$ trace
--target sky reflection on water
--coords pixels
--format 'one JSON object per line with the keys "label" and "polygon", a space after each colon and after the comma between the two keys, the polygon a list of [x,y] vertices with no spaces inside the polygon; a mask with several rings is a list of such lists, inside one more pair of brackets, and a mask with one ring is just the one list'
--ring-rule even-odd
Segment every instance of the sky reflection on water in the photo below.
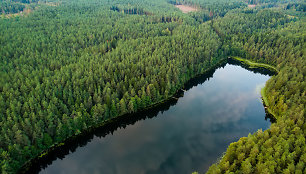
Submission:
{"label": "sky reflection on water", "polygon": [[172,107],[166,112],[159,113],[157,117],[140,121],[134,124],[118,130],[112,135],[108,135],[103,138],[96,137],[84,147],[79,147],[75,152],[68,155],[62,160],[58,159],[51,165],[40,173],[45,174],[49,174],[53,173],[62,174],[70,173],[79,174],[87,173],[120,174],[169,174],[190,173],[194,171],[198,171],[203,172],[220,157],[230,143],[238,140],[239,138],[255,132],[260,128],[265,129],[269,127],[270,122],[265,120],[265,114],[263,106],[260,100],[260,89],[269,78],[269,76],[253,73],[238,66],[230,65],[217,69],[212,78],[204,83],[197,86],[184,93],[184,97],[180,98],[176,105]]}

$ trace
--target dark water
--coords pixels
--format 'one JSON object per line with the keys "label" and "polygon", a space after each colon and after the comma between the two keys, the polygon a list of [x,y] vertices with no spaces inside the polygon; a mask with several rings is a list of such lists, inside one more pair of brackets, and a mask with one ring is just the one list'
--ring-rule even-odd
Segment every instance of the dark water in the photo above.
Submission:
{"label": "dark water", "polygon": [[99,174],[171,174],[190,173],[194,171],[198,171],[202,172],[206,171],[211,164],[215,163],[222,154],[230,143],[238,140],[239,138],[255,132],[259,129],[267,129],[271,123],[265,119],[265,111],[260,99],[260,88],[264,86],[265,82],[269,79],[269,75],[256,74],[238,66],[228,64],[223,68],[217,69],[213,75],[213,77],[205,82],[194,87],[184,93],[184,97],[179,98],[176,104],[163,113],[159,112],[156,117],[149,119],[138,121],[132,125],[128,125],[124,128],[120,128],[116,131],[102,138],[92,135],[93,139],[87,143],[91,138],[87,139],[83,147],[79,147],[71,148],[74,152],[55,160],[45,169],[40,172],[42,174],[88,174]]}

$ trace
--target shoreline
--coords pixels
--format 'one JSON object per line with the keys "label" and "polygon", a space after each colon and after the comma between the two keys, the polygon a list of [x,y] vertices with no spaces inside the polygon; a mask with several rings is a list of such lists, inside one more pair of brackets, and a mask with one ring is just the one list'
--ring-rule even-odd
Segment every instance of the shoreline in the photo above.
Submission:
{"label": "shoreline", "polygon": [[[151,110],[156,109],[164,105],[178,100],[186,90],[186,87],[190,88],[194,85],[193,82],[194,80],[203,76],[208,75],[213,71],[213,72],[219,67],[228,63],[230,59],[236,60],[245,65],[245,64],[249,65],[249,68],[255,70],[256,66],[271,70],[278,72],[274,67],[264,64],[254,63],[245,59],[240,58],[236,57],[229,57],[229,59],[225,58],[220,59],[217,63],[213,65],[202,73],[195,76],[191,78],[184,84],[178,89],[177,89],[175,93],[167,98],[146,107],[137,111],[132,113],[128,113],[116,116],[116,117],[108,119],[102,122],[95,125],[91,126],[84,130],[71,136],[60,142],[51,146],[47,149],[43,151],[35,157],[29,160],[23,164],[17,173],[21,173],[21,174],[29,172],[31,168],[37,164],[41,166],[40,162],[46,160],[58,151],[65,148],[69,149],[69,145],[75,141],[89,134],[93,134],[96,130],[105,128],[112,125],[117,123],[124,119],[130,118],[134,115],[141,114]],[[266,110],[266,106],[269,106],[264,92],[263,90],[265,87],[261,90],[263,104],[267,113],[271,115],[276,119],[275,115],[268,107]]]}
{"label": "shoreline", "polygon": [[278,119],[277,115],[270,109],[267,97],[266,98],[266,93],[265,88],[264,86],[261,90],[261,96],[262,96],[261,98],[265,109],[267,113],[268,113],[276,120]]}
{"label": "shoreline", "polygon": [[[229,55],[228,60],[234,60],[240,62],[242,65],[247,66],[251,69],[261,68],[265,68],[268,67],[268,71],[269,70],[275,73],[274,75],[277,75],[279,72],[276,68],[267,64],[253,62],[249,60],[241,58],[241,57],[234,56],[230,56]],[[263,104],[266,113],[266,117],[268,115],[271,122],[272,123],[277,121],[277,117],[275,113],[269,108],[269,104],[268,99],[267,99],[265,90],[266,88],[266,83],[265,85],[261,90],[260,95],[261,93],[261,100]],[[212,165],[216,165],[219,164],[225,155],[225,153],[228,151],[226,150],[222,155],[221,157],[217,159],[215,163]],[[234,143],[238,142],[242,137],[240,137],[236,142],[232,142]],[[270,126],[266,129],[270,129],[271,128],[271,124]],[[270,118],[271,117],[273,118]]]}
{"label": "shoreline", "polygon": [[229,57],[235,60],[239,61],[244,64],[246,64],[250,66],[250,68],[254,68],[261,67],[267,69],[276,73],[277,74],[280,72],[274,67],[270,65],[262,63],[253,62],[247,59],[244,59],[240,57],[235,56],[231,56],[233,57]]}
{"label": "shoreline", "polygon": [[42,152],[35,157],[27,161],[19,168],[17,173],[22,174],[29,172],[32,167],[35,164],[39,164],[39,161],[41,161],[47,158],[51,154],[63,148],[64,149],[66,145],[75,140],[76,140],[81,137],[94,132],[95,130],[103,128],[120,121],[120,119],[128,118],[134,115],[155,109],[167,103],[169,103],[174,100],[176,100],[176,101],[180,98],[180,94],[185,91],[186,87],[190,85],[194,79],[195,79],[208,74],[212,71],[214,71],[223,64],[227,64],[227,59],[225,58],[221,58],[217,63],[213,65],[202,73],[195,76],[191,78],[184,84],[178,89],[177,89],[175,93],[167,98],[155,103],[148,106],[135,112],[119,115],[113,118],[108,119],[89,127],[86,129],[69,137],[68,137],[64,140],[56,144],[54,144],[47,149],[42,151]]}
{"label": "shoreline", "polygon": [[[228,58],[233,59],[237,61],[238,61],[244,65],[250,66],[248,67],[251,69],[262,68],[267,69],[275,73],[276,76],[279,72],[276,68],[270,65],[262,63],[258,63],[250,61],[251,60],[244,59],[240,57],[233,56]],[[266,113],[270,115],[275,121],[278,119],[277,115],[270,109],[268,100],[266,94],[266,90],[265,92],[266,87],[264,86],[261,90],[261,99],[263,103]]]}

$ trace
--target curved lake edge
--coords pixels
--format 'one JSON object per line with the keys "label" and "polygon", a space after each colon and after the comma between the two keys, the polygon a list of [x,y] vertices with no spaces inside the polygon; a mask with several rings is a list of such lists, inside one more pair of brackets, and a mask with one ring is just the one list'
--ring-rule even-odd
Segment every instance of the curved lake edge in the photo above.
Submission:
{"label": "curved lake edge", "polygon": [[[261,67],[256,68],[245,65],[245,63],[238,60],[233,59],[229,59],[223,58],[213,66],[204,72],[203,74],[197,75],[189,80],[184,84],[182,88],[178,89],[175,94],[161,101],[151,105],[134,113],[124,114],[110,119],[97,124],[85,130],[78,134],[76,134],[57,144],[55,144],[48,149],[43,151],[40,155],[28,161],[19,169],[18,173],[37,173],[50,164],[56,159],[59,158],[61,159],[71,152],[73,152],[79,147],[85,146],[89,142],[96,136],[99,137],[103,137],[113,132],[119,128],[125,127],[128,125],[133,125],[138,121],[157,116],[159,112],[162,112],[167,110],[172,106],[176,104],[178,99],[184,95],[184,91],[190,89],[195,86],[204,82],[213,76],[214,72],[219,68],[224,67],[227,63],[240,66],[248,70],[258,73],[269,75],[273,75],[275,74],[271,71]],[[271,121],[273,121],[268,114],[270,112],[266,112],[266,118],[270,118]]]}
{"label": "curved lake edge", "polygon": [[243,64],[244,65],[247,67],[244,67],[244,68],[249,69],[257,69],[259,68],[263,70],[263,69],[268,70],[270,71],[271,75],[275,75],[279,73],[279,71],[273,66],[263,63],[259,63],[251,61],[250,60],[235,56],[231,56],[233,57],[229,57],[229,59],[235,60],[241,63],[243,68]]}
{"label": "curved lake edge", "polygon": [[[262,72],[266,73],[271,76],[277,75],[279,72],[276,68],[270,65],[262,63],[253,62],[249,60],[241,58],[242,57],[231,56],[233,57],[228,57],[228,61],[229,63],[238,65],[248,70],[255,72],[255,73],[258,72],[262,73]],[[266,114],[266,117],[270,118],[271,122],[276,122],[277,118],[278,118],[276,114],[270,109],[268,100],[266,94],[266,87],[264,86],[261,90],[261,95],[262,103],[263,103]]]}

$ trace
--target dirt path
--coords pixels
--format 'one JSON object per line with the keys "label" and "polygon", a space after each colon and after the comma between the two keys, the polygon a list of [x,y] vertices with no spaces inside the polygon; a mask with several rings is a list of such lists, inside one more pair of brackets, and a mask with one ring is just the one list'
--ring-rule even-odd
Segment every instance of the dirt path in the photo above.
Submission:
{"label": "dirt path", "polygon": [[197,11],[199,9],[190,6],[182,5],[176,5],[174,6],[178,8],[184,13],[193,12],[193,11]]}

